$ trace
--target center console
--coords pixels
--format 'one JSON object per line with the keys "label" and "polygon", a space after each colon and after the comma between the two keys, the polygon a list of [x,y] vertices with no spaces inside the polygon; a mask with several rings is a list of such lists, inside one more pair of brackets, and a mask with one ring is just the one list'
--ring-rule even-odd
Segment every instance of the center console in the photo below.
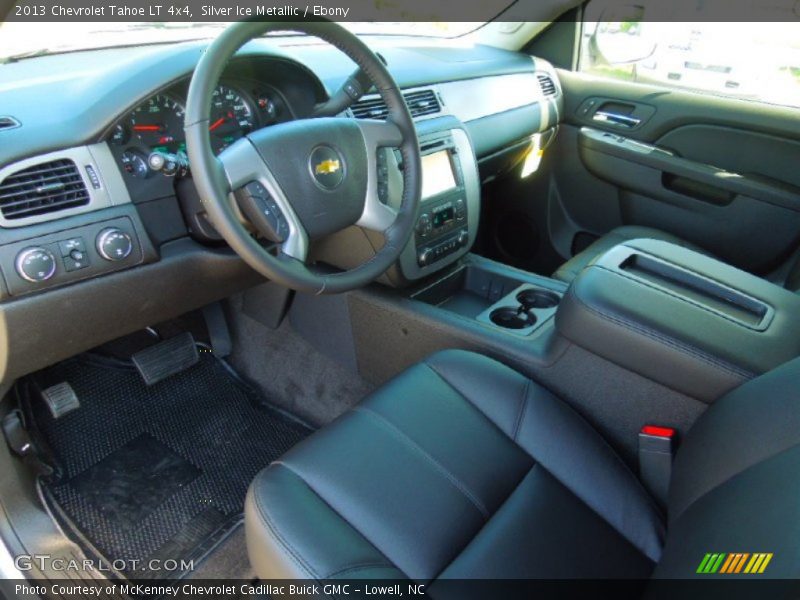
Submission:
{"label": "center console", "polygon": [[765,373],[800,354],[800,297],[767,281],[688,249],[656,240],[640,239],[616,246],[597,259],[574,280],[556,314],[556,326],[560,335],[591,352],[616,364],[699,400],[710,402],[749,379]]}

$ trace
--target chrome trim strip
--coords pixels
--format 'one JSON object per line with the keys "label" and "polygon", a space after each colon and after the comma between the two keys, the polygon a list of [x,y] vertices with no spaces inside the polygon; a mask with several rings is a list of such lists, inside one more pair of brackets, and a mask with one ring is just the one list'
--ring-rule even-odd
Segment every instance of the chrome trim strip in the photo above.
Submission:
{"label": "chrome trim strip", "polygon": [[[554,104],[561,94],[560,86],[556,74],[552,71],[534,66],[534,70],[527,72],[467,79],[402,89],[404,94],[428,90],[432,90],[438,97],[442,105],[442,112],[416,117],[415,122],[450,115],[454,116],[464,123],[507,111],[545,101],[549,104]],[[553,80],[557,91],[555,95],[546,97],[542,95],[541,87],[537,78],[537,73],[545,73]],[[378,93],[362,96],[362,100],[370,100],[379,98]]]}

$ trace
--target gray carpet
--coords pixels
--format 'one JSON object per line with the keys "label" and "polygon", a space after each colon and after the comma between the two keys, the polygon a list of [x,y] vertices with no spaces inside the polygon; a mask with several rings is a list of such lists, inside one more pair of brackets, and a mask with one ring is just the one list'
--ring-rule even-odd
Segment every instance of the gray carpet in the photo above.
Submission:
{"label": "gray carpet", "polygon": [[357,375],[317,350],[292,329],[287,318],[277,330],[267,327],[236,309],[230,313],[229,324],[234,342],[234,352],[228,360],[242,376],[255,385],[277,406],[297,416],[316,427],[326,424],[347,410],[372,391],[373,387]]}

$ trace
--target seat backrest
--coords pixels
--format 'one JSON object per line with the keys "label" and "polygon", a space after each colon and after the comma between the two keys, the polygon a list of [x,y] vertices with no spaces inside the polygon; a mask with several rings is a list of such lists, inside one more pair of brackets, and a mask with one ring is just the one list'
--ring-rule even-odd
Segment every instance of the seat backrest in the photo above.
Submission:
{"label": "seat backrest", "polygon": [[[707,554],[749,554],[740,561],[742,574],[758,554],[773,554],[763,574],[767,577],[796,578],[800,572],[800,425],[800,358],[791,361],[764,375],[750,381],[716,401],[697,422],[687,435],[676,457],[668,502],[668,525],[665,549],[654,577],[684,578],[698,576],[697,571]],[[723,567],[727,557],[718,566],[718,570]]]}

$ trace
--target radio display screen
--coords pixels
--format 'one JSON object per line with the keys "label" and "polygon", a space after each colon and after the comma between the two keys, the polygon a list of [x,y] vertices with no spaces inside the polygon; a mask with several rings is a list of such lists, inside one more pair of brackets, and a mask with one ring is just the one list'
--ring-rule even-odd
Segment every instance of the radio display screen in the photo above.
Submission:
{"label": "radio display screen", "polygon": [[442,150],[421,157],[422,169],[423,173],[422,180],[422,199],[428,198],[456,187],[456,182],[451,159],[447,150]]}
{"label": "radio display screen", "polygon": [[432,227],[435,229],[439,228],[453,220],[454,216],[454,209],[451,207],[446,208],[446,209],[438,211],[434,211],[432,221]]}

